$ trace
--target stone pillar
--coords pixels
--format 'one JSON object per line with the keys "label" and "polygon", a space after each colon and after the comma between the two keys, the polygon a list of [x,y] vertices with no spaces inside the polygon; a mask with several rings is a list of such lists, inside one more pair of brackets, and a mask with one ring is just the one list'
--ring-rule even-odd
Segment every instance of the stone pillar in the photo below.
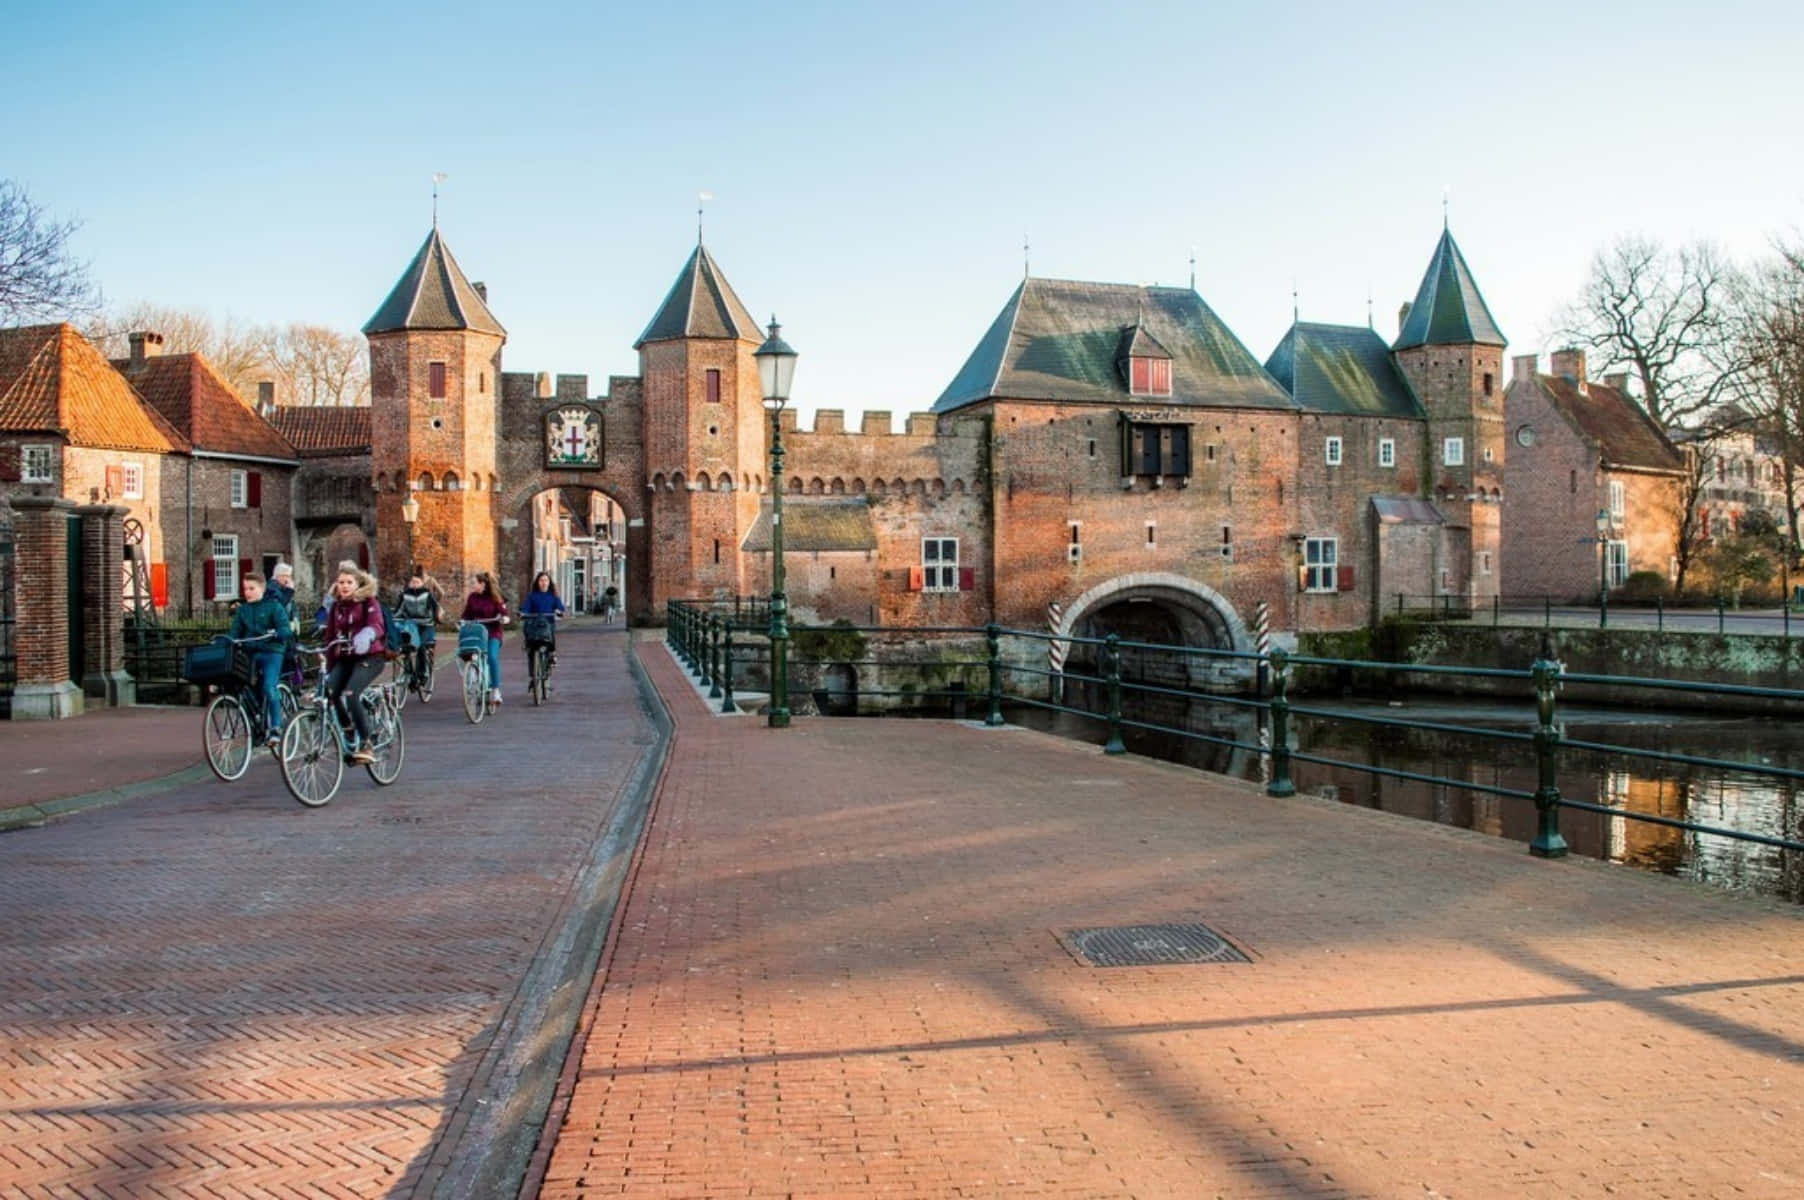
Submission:
{"label": "stone pillar", "polygon": [[66,718],[82,713],[83,692],[69,677],[68,630],[68,518],[75,506],[71,501],[54,497],[16,496],[10,501],[15,514],[15,646],[17,674],[12,704],[13,720]]}
{"label": "stone pillar", "polygon": [[84,678],[80,681],[85,695],[110,707],[135,704],[135,682],[123,668],[123,516],[129,511],[125,506],[103,505],[80,506],[74,511],[82,519],[83,555]]}

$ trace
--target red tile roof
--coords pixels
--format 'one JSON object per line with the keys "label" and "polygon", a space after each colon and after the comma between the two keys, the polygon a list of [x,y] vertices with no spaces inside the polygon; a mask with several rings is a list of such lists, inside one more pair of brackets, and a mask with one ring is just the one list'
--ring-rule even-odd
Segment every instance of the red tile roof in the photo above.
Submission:
{"label": "red tile roof", "polygon": [[97,350],[70,325],[65,323],[0,329],[0,430],[62,434],[77,446],[165,453],[188,449],[186,438],[139,396]]}
{"label": "red tile roof", "polygon": [[273,410],[269,421],[295,448],[302,458],[368,453],[371,448],[371,419],[369,406],[279,406]]}
{"label": "red tile roof", "polygon": [[294,447],[237,395],[198,352],[146,358],[134,369],[128,360],[113,360],[113,366],[127,378],[139,393],[199,450],[222,454],[293,460],[298,457]]}
{"label": "red tile roof", "polygon": [[1582,388],[1573,380],[1564,376],[1542,376],[1537,379],[1556,407],[1583,436],[1598,446],[1604,465],[1647,470],[1680,471],[1684,466],[1684,457],[1637,404],[1619,390],[1591,381]]}

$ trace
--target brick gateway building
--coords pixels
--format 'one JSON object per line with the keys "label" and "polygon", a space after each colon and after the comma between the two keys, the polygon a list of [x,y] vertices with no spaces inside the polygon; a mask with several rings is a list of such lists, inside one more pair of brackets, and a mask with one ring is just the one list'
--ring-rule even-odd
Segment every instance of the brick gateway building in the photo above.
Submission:
{"label": "brick gateway building", "polygon": [[659,620],[666,600],[769,591],[768,489],[785,488],[787,584],[797,618],[897,625],[1005,625],[1044,629],[1054,603],[1064,631],[1246,649],[1253,609],[1264,602],[1276,631],[1354,629],[1368,624],[1399,595],[1488,601],[1498,590],[1503,434],[1502,337],[1451,234],[1444,231],[1392,344],[1368,327],[1297,323],[1262,364],[1193,290],[1024,278],[931,411],[909,415],[902,433],[877,411],[848,431],[841,410],[823,409],[806,432],[785,412],[788,479],[768,480],[767,426],[752,355],[765,333],[699,243],[637,342],[639,375],[610,377],[605,395],[589,396],[587,378],[502,372],[506,333],[435,227],[369,324],[377,568],[386,586],[417,560],[448,581],[494,566],[514,596],[534,569],[533,499],[550,489],[595,489],[618,505],[625,528],[625,611],[635,620]]}

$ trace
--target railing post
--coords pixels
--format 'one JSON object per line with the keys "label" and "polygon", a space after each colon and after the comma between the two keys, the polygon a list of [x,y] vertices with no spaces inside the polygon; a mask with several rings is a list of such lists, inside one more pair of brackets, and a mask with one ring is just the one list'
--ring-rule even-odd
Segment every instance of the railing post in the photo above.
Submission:
{"label": "railing post", "polygon": [[733,623],[728,621],[724,630],[721,671],[721,691],[722,701],[719,712],[730,713],[737,711],[733,695]]}
{"label": "railing post", "polygon": [[1544,628],[1551,628],[1551,594],[1544,594]]}
{"label": "railing post", "polygon": [[1663,596],[1656,596],[1657,632],[1663,631],[1663,618],[1664,614],[1663,603]]}
{"label": "railing post", "polygon": [[673,600],[667,599],[666,604],[666,647],[674,652],[676,643],[675,616],[675,605]]}
{"label": "railing post", "polygon": [[1496,628],[1500,625],[1500,594],[1494,594],[1493,599],[1493,627]]}
{"label": "railing post", "polygon": [[711,615],[708,619],[709,641],[709,660],[708,681],[710,688],[708,695],[712,699],[721,699],[720,672],[721,674],[720,659],[721,629],[724,619],[718,615]]}
{"label": "railing post", "polygon": [[1000,710],[1001,692],[1000,627],[994,622],[989,622],[985,628],[988,657],[988,677],[989,711],[985,723],[988,727],[997,727],[1005,724]]}
{"label": "railing post", "polygon": [[1295,795],[1295,787],[1290,774],[1290,765],[1288,723],[1287,675],[1288,655],[1282,648],[1271,652],[1273,696],[1269,704],[1272,740],[1271,759],[1271,778],[1266,789],[1268,795],[1281,797]]}
{"label": "railing post", "polygon": [[1537,831],[1529,847],[1531,854],[1545,858],[1558,858],[1568,855],[1568,846],[1560,832],[1558,812],[1561,798],[1557,783],[1557,751],[1562,736],[1555,722],[1555,698],[1564,666],[1551,658],[1551,647],[1544,638],[1540,656],[1530,669],[1536,693],[1537,725],[1534,735],[1537,762],[1538,786],[1535,795],[1537,814]]}
{"label": "railing post", "polygon": [[1725,598],[1719,594],[1717,602],[1718,628],[1719,636],[1725,634]]}
{"label": "railing post", "polygon": [[1126,753],[1121,732],[1121,687],[1119,635],[1112,632],[1105,637],[1105,673],[1108,701],[1107,717],[1109,736],[1104,748],[1104,754],[1117,755]]}
{"label": "railing post", "polygon": [[1600,600],[1599,604],[1600,612],[1599,629],[1606,629],[1608,617],[1608,594],[1607,587],[1600,588]]}

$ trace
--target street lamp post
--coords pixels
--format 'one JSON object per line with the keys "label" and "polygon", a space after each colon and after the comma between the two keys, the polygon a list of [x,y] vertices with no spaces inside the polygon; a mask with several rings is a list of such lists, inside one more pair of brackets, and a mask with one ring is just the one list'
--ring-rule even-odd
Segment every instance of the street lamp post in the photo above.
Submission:
{"label": "street lamp post", "polygon": [[411,564],[416,563],[414,540],[414,528],[420,512],[420,503],[410,489],[399,506],[403,521],[408,525],[407,538],[407,565],[401,569],[411,571]]}
{"label": "street lamp post", "polygon": [[773,728],[788,728],[791,714],[788,706],[787,645],[789,639],[782,522],[783,470],[784,454],[781,437],[781,413],[788,401],[797,355],[780,337],[780,327],[773,316],[765,342],[753,353],[759,368],[764,407],[771,413],[771,550],[772,556],[769,631],[771,646],[771,692],[767,724]]}
{"label": "street lamp post", "polygon": [[1611,517],[1608,509],[1599,509],[1596,520],[1597,538],[1599,546],[1600,580],[1600,628],[1607,626],[1608,577],[1607,572],[1608,540],[1611,524]]}

